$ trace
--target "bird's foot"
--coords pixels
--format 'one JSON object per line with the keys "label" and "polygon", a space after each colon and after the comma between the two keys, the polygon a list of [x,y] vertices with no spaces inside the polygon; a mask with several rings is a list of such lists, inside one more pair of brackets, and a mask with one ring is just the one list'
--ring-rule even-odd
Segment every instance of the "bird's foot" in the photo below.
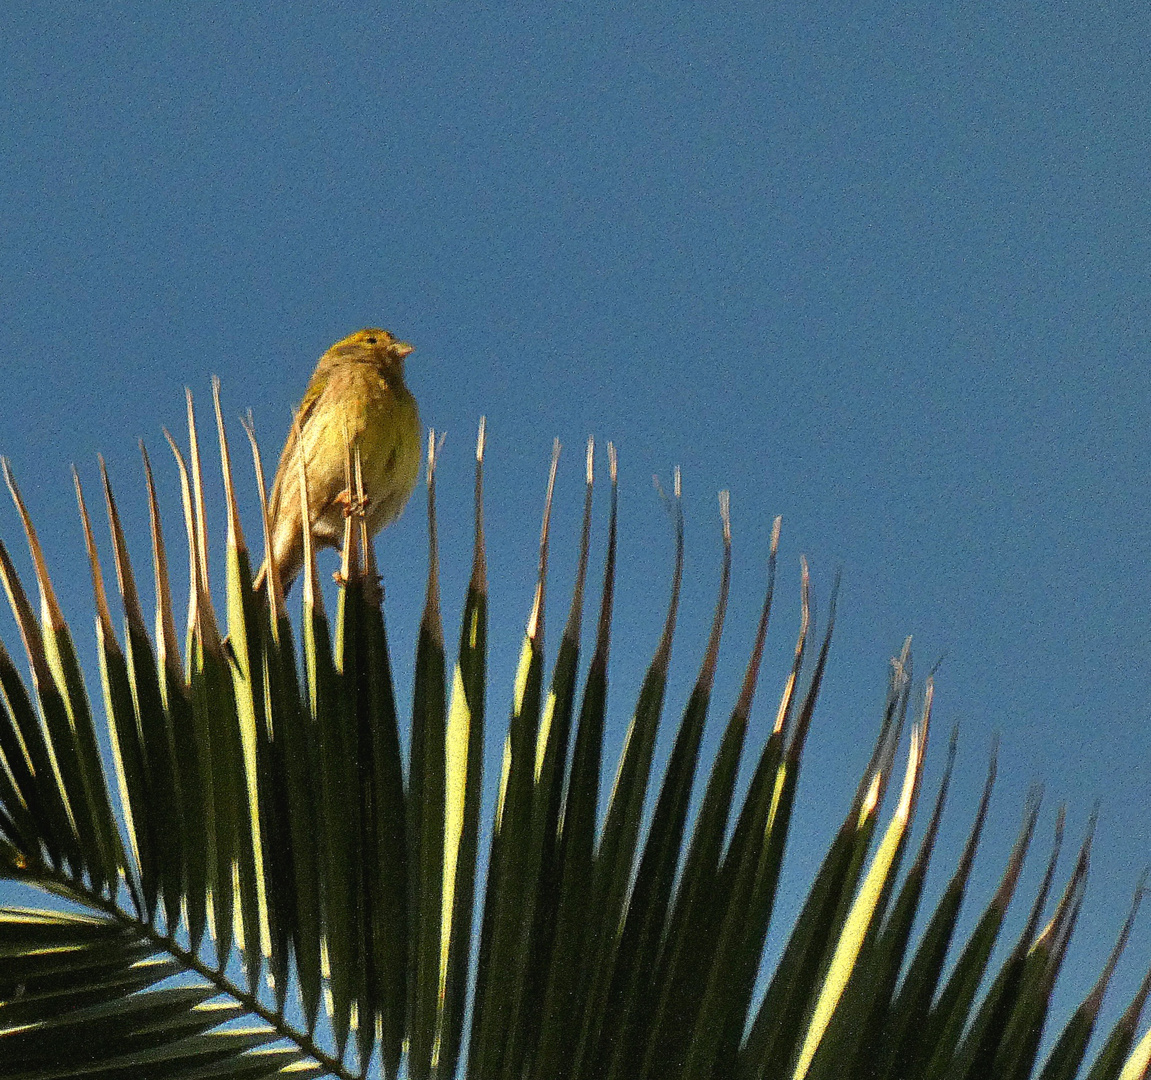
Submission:
{"label": "bird's foot", "polygon": [[336,497],[335,501],[343,507],[344,517],[359,516],[364,516],[371,499],[366,495],[361,499],[355,497],[348,489],[344,489]]}

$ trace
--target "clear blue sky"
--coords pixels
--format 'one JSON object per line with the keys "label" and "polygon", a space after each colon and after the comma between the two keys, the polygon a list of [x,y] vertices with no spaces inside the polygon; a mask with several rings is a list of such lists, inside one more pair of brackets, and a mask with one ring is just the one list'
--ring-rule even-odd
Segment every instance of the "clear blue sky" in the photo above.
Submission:
{"label": "clear blue sky", "polygon": [[[1151,849],[1148,625],[1151,542],[1149,416],[1151,18],[1144,4],[579,4],[544,12],[543,5],[158,5],[40,2],[8,13],[0,54],[0,437],[42,533],[70,618],[90,657],[90,601],[68,468],[75,461],[96,500],[95,453],[106,454],[146,583],[146,512],[135,439],[144,437],[168,492],[168,538],[184,583],[175,475],[159,429],[181,424],[185,384],[196,392],[207,437],[210,374],[221,375],[228,418],[251,406],[271,460],[317,356],[334,340],[364,325],[384,325],[418,346],[407,366],[426,423],[449,433],[441,474],[445,607],[451,637],[466,577],[471,444],[479,415],[489,418],[488,512],[493,604],[492,721],[503,723],[529,592],[551,438],[564,441],[551,643],[565,614],[586,435],[615,440],[621,454],[622,560],[612,702],[615,751],[665,606],[672,544],[650,476],[682,465],[688,526],[688,579],[671,721],[700,657],[720,567],[715,492],[731,488],[735,536],[734,594],[714,718],[717,729],[733,701],[760,600],[771,517],[784,515],[777,617],[757,717],[768,726],[796,625],[798,555],[808,555],[821,601],[842,568],[840,619],[826,690],[812,734],[780,919],[789,917],[866,760],[879,716],[888,659],[912,633],[920,676],[941,654],[929,793],[953,722],[962,722],[959,765],[934,885],[938,892],[975,804],[993,734],[1003,741],[978,901],[984,902],[1032,780],[1046,781],[1043,846],[1058,802],[1066,799],[1073,847],[1097,798],[1102,803],[1092,879],[1059,1001],[1065,1013],[1092,982]],[[379,544],[402,688],[410,660],[425,570],[423,513],[417,502]],[[1108,1001],[1111,1019],[1151,957],[1145,913]],[[23,557],[14,511],[0,507],[0,535]],[[15,651],[14,626],[1,616],[0,633]]]}

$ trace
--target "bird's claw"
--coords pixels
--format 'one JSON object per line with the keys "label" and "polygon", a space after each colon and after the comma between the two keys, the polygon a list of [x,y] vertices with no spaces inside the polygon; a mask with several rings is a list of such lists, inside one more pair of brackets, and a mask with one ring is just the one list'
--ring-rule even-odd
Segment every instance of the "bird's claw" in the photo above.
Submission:
{"label": "bird's claw", "polygon": [[343,508],[344,517],[359,516],[364,516],[371,499],[366,495],[361,499],[355,497],[349,490],[345,489],[336,496],[336,500]]}

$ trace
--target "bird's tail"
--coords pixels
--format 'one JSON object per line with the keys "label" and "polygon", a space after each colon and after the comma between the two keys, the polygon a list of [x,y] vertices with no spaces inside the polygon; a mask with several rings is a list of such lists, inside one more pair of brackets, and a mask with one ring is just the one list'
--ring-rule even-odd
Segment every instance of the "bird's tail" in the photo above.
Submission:
{"label": "bird's tail", "polygon": [[[261,604],[268,604],[267,591],[268,564],[266,559],[262,564],[253,582],[254,595]],[[286,599],[299,572],[298,568],[289,575],[285,573],[284,568],[280,567],[280,574],[283,596]]]}
{"label": "bird's tail", "polygon": [[266,585],[268,565],[266,559],[261,566],[253,582],[253,590],[255,595],[259,598],[266,598]]}

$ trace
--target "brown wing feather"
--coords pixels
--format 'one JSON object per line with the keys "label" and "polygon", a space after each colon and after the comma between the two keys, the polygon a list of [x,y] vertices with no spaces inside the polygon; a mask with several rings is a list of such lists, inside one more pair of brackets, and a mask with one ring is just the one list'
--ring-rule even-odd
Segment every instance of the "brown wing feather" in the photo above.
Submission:
{"label": "brown wing feather", "polygon": [[295,413],[295,420],[291,426],[279,460],[269,500],[269,519],[274,521],[277,515],[286,473],[296,468],[295,453],[299,433],[315,410],[329,383],[328,372],[323,372],[318,368],[308,386],[304,397]]}

